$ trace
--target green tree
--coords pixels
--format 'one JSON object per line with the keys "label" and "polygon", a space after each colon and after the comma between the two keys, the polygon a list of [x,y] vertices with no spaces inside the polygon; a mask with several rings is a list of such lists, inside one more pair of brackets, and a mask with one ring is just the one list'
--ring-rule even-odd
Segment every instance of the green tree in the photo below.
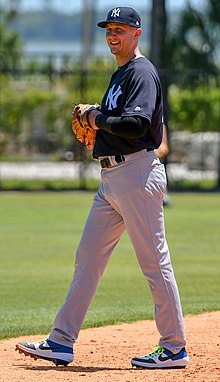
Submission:
{"label": "green tree", "polygon": [[[200,10],[193,8],[188,1],[186,8],[182,11],[180,13],[176,21],[176,24],[169,28],[169,32],[167,42],[169,61],[169,67],[180,72],[184,71],[189,73],[191,71],[192,76],[188,82],[184,76],[178,76],[177,81],[180,84],[194,86],[200,84],[200,78],[197,71],[208,73],[217,76],[219,69],[216,57],[220,42],[220,4],[219,0],[206,0],[204,7]],[[193,69],[195,72],[195,76],[193,76]]]}
{"label": "green tree", "polygon": [[8,25],[10,21],[16,17],[19,4],[19,0],[15,1],[0,2],[0,16],[1,14],[0,23],[0,72],[3,73],[7,72],[16,68],[19,59],[20,59],[22,52],[22,42],[20,38],[17,33],[11,30]]}

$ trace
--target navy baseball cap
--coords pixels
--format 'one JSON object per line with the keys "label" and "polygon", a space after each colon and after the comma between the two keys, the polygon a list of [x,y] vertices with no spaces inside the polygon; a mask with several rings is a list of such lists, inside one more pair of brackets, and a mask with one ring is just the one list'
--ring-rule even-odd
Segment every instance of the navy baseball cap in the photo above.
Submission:
{"label": "navy baseball cap", "polygon": [[102,28],[105,28],[108,23],[114,23],[112,22],[119,23],[129,25],[137,28],[141,27],[141,20],[140,16],[137,11],[130,7],[115,7],[108,12],[106,20],[104,21],[99,22],[97,25]]}

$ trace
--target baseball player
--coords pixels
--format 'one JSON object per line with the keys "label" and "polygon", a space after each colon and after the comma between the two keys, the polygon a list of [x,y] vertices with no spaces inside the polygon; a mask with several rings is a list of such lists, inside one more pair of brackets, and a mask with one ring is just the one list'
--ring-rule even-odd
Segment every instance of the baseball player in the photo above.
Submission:
{"label": "baseball player", "polygon": [[162,138],[163,118],[162,91],[157,71],[150,61],[142,55],[138,47],[138,42],[142,32],[140,15],[131,7],[116,7],[108,12],[106,20],[98,23],[98,26],[105,29],[107,43],[118,64],[118,69],[113,74],[100,106],[96,105],[77,105],[74,110],[72,119],[73,129],[79,140],[89,148],[93,147],[93,157],[100,162],[102,182],[96,195],[84,228],[83,234],[76,253],[74,277],[65,301],[57,314],[50,334],[46,340],[33,343],[18,343],[15,349],[34,358],[42,358],[57,364],[66,365],[73,360],[73,345],[76,340],[90,304],[95,294],[98,284],[113,251],[126,228],[142,271],[150,287],[155,307],[155,318],[160,337],[156,350],[146,355],[131,359],[132,366],[147,368],[176,368],[185,367],[189,361],[185,348],[186,343],[180,299],[171,263],[165,235],[163,209],[163,196],[166,185],[165,169],[153,150],[160,146]]}

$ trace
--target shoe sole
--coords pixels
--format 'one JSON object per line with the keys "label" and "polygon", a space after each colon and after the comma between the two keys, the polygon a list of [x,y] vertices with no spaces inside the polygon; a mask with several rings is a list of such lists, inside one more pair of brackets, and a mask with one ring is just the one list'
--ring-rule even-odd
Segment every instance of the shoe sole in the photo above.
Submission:
{"label": "shoe sole", "polygon": [[153,366],[154,367],[149,366],[133,365],[132,363],[132,367],[134,367],[140,369],[149,369],[153,370],[158,369],[182,369],[186,368],[186,364],[185,366],[166,366],[168,367],[155,366],[157,367]]}
{"label": "shoe sole", "polygon": [[17,351],[21,354],[24,354],[26,356],[30,356],[28,357],[35,359],[33,360],[42,359],[49,361],[53,363],[58,367],[59,366],[66,366],[70,363],[69,362],[62,360],[53,358],[49,358],[45,357],[30,353],[29,352],[22,349],[17,345],[16,346],[15,351]]}
{"label": "shoe sole", "polygon": [[133,368],[134,367],[145,369],[182,369],[186,367],[188,363],[189,362],[183,362],[181,366],[181,364],[177,365],[178,364],[171,365],[173,364],[167,365],[158,365],[152,364],[152,365],[139,361],[141,362],[135,361],[137,362],[133,361],[133,363],[131,360],[131,364]]}

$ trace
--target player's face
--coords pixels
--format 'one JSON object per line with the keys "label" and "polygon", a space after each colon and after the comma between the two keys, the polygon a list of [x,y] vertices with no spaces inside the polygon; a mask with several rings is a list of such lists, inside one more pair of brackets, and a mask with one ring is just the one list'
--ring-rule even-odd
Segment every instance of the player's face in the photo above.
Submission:
{"label": "player's face", "polygon": [[138,43],[138,39],[141,33],[141,29],[133,27],[128,25],[117,23],[109,23],[106,27],[106,40],[112,54],[114,54],[118,60],[128,62],[134,55],[134,53]]}

